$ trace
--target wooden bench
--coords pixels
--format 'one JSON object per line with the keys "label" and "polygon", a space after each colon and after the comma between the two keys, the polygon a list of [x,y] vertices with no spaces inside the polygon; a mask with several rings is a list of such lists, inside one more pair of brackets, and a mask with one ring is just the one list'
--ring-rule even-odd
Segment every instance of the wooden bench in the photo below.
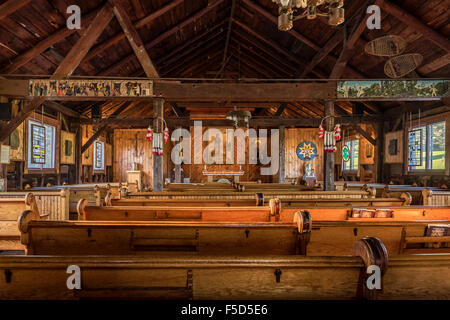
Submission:
{"label": "wooden bench", "polygon": [[[247,206],[253,206],[268,205],[269,199],[264,199],[264,193],[255,194],[254,200],[246,199],[230,199],[226,200],[216,199],[171,199],[171,201],[155,199],[114,199],[111,194],[107,194],[105,201],[105,206],[165,206],[186,207],[190,206],[201,207],[224,207]],[[289,207],[311,207],[315,206],[322,207],[326,206],[331,207],[341,206],[350,207],[361,207],[374,206],[379,207],[402,206],[408,206],[412,200],[408,194],[404,194],[399,198],[358,198],[342,199],[338,198],[322,199],[283,199],[283,205]]]}
{"label": "wooden bench", "polygon": [[[35,199],[40,214],[48,216],[49,219],[54,220],[64,220],[69,219],[69,192],[65,190],[46,191],[36,190],[31,192]],[[31,191],[21,191],[17,192],[0,192],[0,199],[16,198],[20,199],[24,199]]]}
{"label": "wooden bench", "polygon": [[[200,191],[194,192],[142,192],[134,193],[126,192],[122,188],[121,199],[157,199],[162,200],[183,199],[214,200],[251,200],[255,199],[255,192],[219,192],[209,193]],[[270,199],[272,198],[287,199],[348,199],[375,198],[375,194],[370,191],[298,191],[292,191],[276,190],[274,191],[266,190],[263,192],[264,198]]]}
{"label": "wooden bench", "polygon": [[435,190],[427,188],[426,188],[422,190],[423,205],[428,205],[450,206],[450,190]]}
{"label": "wooden bench", "polygon": [[[96,184],[90,184],[86,185],[72,185],[56,186],[44,188],[38,188],[39,191],[54,191],[67,192],[69,199],[69,213],[76,213],[76,206],[80,199],[84,199],[88,200],[90,204],[99,206],[103,204],[102,198],[104,199],[111,188],[109,184],[98,185]],[[33,191],[36,189],[30,189]]]}
{"label": "wooden bench", "polygon": [[162,252],[179,254],[181,252],[199,254],[262,255],[274,254],[275,255],[304,254],[311,225],[309,220],[304,220],[303,214],[296,214],[293,221],[289,223],[273,222],[205,222],[199,221],[193,222],[169,221],[143,222],[135,221],[131,222],[93,221],[43,221],[35,218],[30,211],[25,211],[19,219],[19,229],[21,233],[21,242],[27,247],[27,254],[42,255],[96,255],[101,254],[112,255],[153,254]]}
{"label": "wooden bench", "polygon": [[20,242],[20,233],[17,222],[19,217],[24,211],[28,211],[34,219],[45,219],[47,215],[40,215],[36,200],[32,193],[27,193],[24,197],[20,198],[16,197],[12,198],[0,198],[0,251],[9,250],[24,250],[24,246]]}
{"label": "wooden bench", "polygon": [[[313,223],[311,235],[311,241],[308,247],[308,255],[343,255],[348,254],[344,249],[350,247],[349,243],[365,236],[376,236],[386,243],[389,252],[398,254],[408,252],[402,249],[405,237],[417,237],[424,236],[429,224],[450,223],[450,207],[440,209],[435,207],[423,208],[396,207],[387,209],[375,208],[362,208],[350,209],[342,208],[308,208],[308,213]],[[215,207],[154,207],[147,206],[113,207],[93,207],[81,202],[79,208],[80,219],[95,221],[188,221],[257,223],[273,221],[291,223],[299,212],[299,208],[282,208],[280,204],[260,207],[231,207],[227,208]],[[450,252],[450,248],[435,250],[421,246],[415,247],[421,252]],[[437,237],[431,242],[440,242]]]}
{"label": "wooden bench", "polygon": [[[176,299],[190,299],[199,300],[222,299],[232,300],[239,299],[308,299],[450,299],[450,278],[448,272],[450,265],[450,255],[426,255],[388,256],[379,241],[370,238],[357,241],[351,251],[352,256],[308,257],[296,255],[286,256],[246,256],[242,257],[224,256],[95,256],[0,256],[0,273],[5,276],[0,277],[0,299]],[[379,265],[382,276],[382,290],[368,290],[366,283],[367,275],[366,270],[369,265]],[[69,275],[66,270],[71,264],[81,267],[82,285],[81,290],[68,290],[66,285]]]}

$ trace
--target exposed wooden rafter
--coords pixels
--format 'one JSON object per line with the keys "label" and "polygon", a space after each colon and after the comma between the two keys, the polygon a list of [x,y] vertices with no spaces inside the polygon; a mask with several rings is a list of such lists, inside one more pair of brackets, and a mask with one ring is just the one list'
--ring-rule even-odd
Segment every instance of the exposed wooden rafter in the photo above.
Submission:
{"label": "exposed wooden rafter", "polygon": [[[348,64],[349,60],[352,56],[353,51],[356,43],[359,38],[364,31],[366,27],[366,22],[368,17],[363,6],[364,10],[360,10],[355,19],[360,21],[354,25],[351,33],[348,38],[349,39],[344,39],[343,47],[341,53],[334,66],[330,74],[329,79],[337,79],[341,77]],[[374,3],[378,4],[379,0]]]}
{"label": "exposed wooden rafter", "polygon": [[131,46],[143,69],[147,77],[152,78],[159,78],[159,75],[146,50],[141,38],[133,25],[126,11],[122,5],[119,0],[109,0],[114,6],[114,13],[122,28]]}
{"label": "exposed wooden rafter", "polygon": [[70,76],[78,66],[89,50],[103,31],[113,16],[113,11],[110,4],[106,3],[94,18],[88,28],[86,28],[79,39],[66,56],[63,62],[59,65],[54,74],[57,77],[63,77]]}
{"label": "exposed wooden rafter", "polygon": [[[145,45],[145,49],[149,50],[156,45],[179,31],[188,25],[199,19],[225,1],[226,0],[217,0],[217,1],[202,9],[196,13],[170,29],[164,32],[156,38],[150,42]],[[119,70],[127,64],[135,59],[135,55],[131,54],[123,58],[122,60],[99,72],[98,75],[104,75],[117,74],[118,70]]]}
{"label": "exposed wooden rafter", "polygon": [[[169,3],[160,9],[153,12],[149,15],[141,19],[134,24],[134,28],[137,30],[143,27],[173,9],[177,6],[184,2],[184,0],[174,0]],[[119,33],[106,41],[97,45],[97,46],[93,47],[86,56],[85,60],[87,61],[91,59],[100,54],[104,53],[108,48],[122,40],[127,36],[123,33]]]}
{"label": "exposed wooden rafter", "polygon": [[[100,124],[99,126],[97,121],[96,123],[98,126],[97,125],[97,130],[82,147],[81,150],[81,154],[85,152],[92,144],[104,131],[108,126],[108,123],[104,122],[103,121],[102,123],[100,119]],[[124,102],[120,107],[115,110],[113,114],[111,114],[107,120],[117,119],[116,118],[116,117],[129,107],[132,103],[133,102]]]}
{"label": "exposed wooden rafter", "polygon": [[[77,31],[76,29],[69,29],[65,25],[57,31],[52,34],[39,42],[27,51],[20,54],[12,60],[10,64],[8,64],[1,69],[1,73],[8,74],[15,72],[18,69],[26,64],[34,58],[49,48]],[[85,25],[88,25],[92,18],[98,13],[99,9],[97,9],[92,12],[82,17],[82,21],[81,25],[83,30]]]}
{"label": "exposed wooden rafter", "polygon": [[227,32],[225,44],[224,52],[220,70],[219,71],[217,76],[220,76],[226,64],[228,56],[228,51],[231,34],[234,15],[236,6],[236,0],[232,0],[231,12],[230,15]]}
{"label": "exposed wooden rafter", "polygon": [[[406,11],[402,8],[388,0],[378,0],[379,6],[385,11],[416,31],[421,34],[427,39],[431,41],[447,52],[450,52],[450,42],[447,38],[443,36],[433,29],[425,24],[425,23],[410,13]],[[448,10],[448,6],[446,9]]]}
{"label": "exposed wooden rafter", "polygon": [[31,0],[9,0],[4,3],[0,5],[0,20],[20,9],[22,7],[28,4]]}

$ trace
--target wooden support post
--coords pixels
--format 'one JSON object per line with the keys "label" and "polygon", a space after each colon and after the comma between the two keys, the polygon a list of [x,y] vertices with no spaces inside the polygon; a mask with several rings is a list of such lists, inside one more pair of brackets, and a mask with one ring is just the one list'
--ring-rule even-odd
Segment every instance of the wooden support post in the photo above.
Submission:
{"label": "wooden support post", "polygon": [[279,146],[280,150],[279,171],[279,183],[285,183],[285,160],[286,156],[285,139],[285,127],[280,125],[279,130]]}
{"label": "wooden support post", "polygon": [[375,160],[376,174],[375,178],[377,183],[382,183],[383,181],[383,172],[384,150],[384,122],[378,122],[376,128],[377,126],[376,149],[376,155]]}
{"label": "wooden support post", "polygon": [[82,145],[82,127],[80,124],[77,129],[75,146],[76,144],[75,157],[75,161],[76,169],[75,167],[76,177],[76,184],[81,184],[82,182],[82,151],[81,153]]}
{"label": "wooden support post", "polygon": [[[334,163],[335,157],[334,153],[330,152],[324,152],[324,191],[334,191]],[[326,101],[324,109],[325,113],[325,117],[327,117],[325,123],[325,131],[333,131],[335,126],[334,111],[334,101]]]}
{"label": "wooden support post", "polygon": [[24,162],[22,161],[18,162],[16,162],[16,176],[17,174],[16,188],[20,190],[23,190],[23,180],[24,166]]}
{"label": "wooden support post", "polygon": [[[153,155],[153,192],[163,192],[163,155]],[[164,99],[160,98],[153,99],[154,116],[153,125],[153,129],[155,134],[163,132],[164,128],[163,122],[164,108]]]}

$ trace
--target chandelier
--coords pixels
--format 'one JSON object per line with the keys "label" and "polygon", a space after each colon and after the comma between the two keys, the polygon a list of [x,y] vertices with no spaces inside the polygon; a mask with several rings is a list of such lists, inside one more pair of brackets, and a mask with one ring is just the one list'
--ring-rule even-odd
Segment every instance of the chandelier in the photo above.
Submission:
{"label": "chandelier", "polygon": [[233,111],[231,111],[226,114],[226,118],[233,121],[234,128],[237,128],[239,124],[243,122],[248,128],[250,117],[251,119],[251,114],[249,111],[239,110],[235,107]]}
{"label": "chandelier", "polygon": [[345,20],[345,11],[343,7],[345,1],[341,0],[272,0],[272,2],[277,3],[279,6],[278,29],[284,31],[290,31],[293,27],[293,22],[299,19],[305,18],[310,19],[314,19],[318,16],[323,16],[328,17],[328,21],[329,25],[336,26],[344,22]]}

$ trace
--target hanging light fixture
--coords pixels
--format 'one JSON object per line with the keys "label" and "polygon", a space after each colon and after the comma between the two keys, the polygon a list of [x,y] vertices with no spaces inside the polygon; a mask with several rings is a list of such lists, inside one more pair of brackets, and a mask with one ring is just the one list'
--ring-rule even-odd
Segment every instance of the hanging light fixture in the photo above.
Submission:
{"label": "hanging light fixture", "polygon": [[231,120],[235,123],[233,124],[234,128],[237,128],[239,123],[240,122],[244,122],[248,128],[249,124],[249,121],[251,117],[251,113],[249,111],[243,110],[237,110],[236,106],[235,108],[234,106],[234,110],[227,113],[225,117],[229,120]]}
{"label": "hanging light fixture", "polygon": [[328,21],[329,25],[336,26],[344,22],[345,18],[344,0],[273,0],[271,1],[279,5],[278,28],[283,31],[290,31],[293,27],[293,22],[299,19],[305,18],[310,19],[314,19],[318,16],[323,16],[328,17]]}

